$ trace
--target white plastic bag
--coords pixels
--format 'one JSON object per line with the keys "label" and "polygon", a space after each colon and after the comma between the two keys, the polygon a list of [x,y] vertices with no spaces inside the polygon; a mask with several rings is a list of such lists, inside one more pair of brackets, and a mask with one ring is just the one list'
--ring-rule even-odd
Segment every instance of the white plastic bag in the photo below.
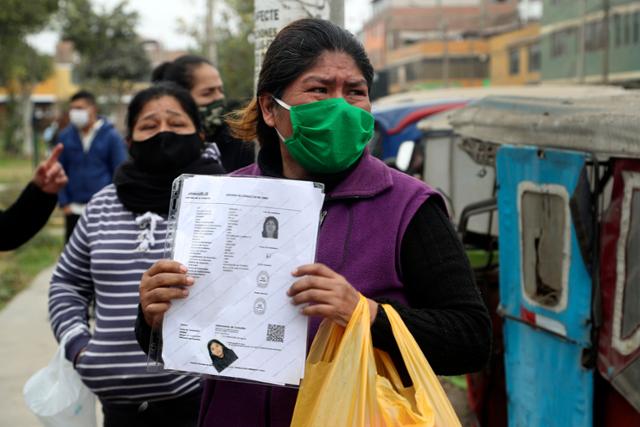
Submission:
{"label": "white plastic bag", "polygon": [[74,329],[63,336],[56,353],[48,365],[31,376],[24,386],[23,392],[27,406],[39,419],[45,427],[96,427],[96,397],[82,382],[79,375],[75,370],[72,365],[65,357],[65,344],[70,337],[79,333],[80,329]]}

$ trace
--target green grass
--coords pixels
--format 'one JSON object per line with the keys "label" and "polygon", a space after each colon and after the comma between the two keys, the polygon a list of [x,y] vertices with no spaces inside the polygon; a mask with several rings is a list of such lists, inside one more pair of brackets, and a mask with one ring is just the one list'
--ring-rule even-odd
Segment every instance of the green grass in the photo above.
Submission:
{"label": "green grass", "polygon": [[7,184],[16,184],[20,183],[24,185],[32,178],[33,174],[32,160],[24,158],[9,158],[0,156],[0,183]]}
{"label": "green grass", "polygon": [[61,233],[54,234],[45,229],[38,234],[26,244],[14,251],[0,253],[0,310],[19,292],[27,286],[40,271],[56,262],[57,259],[63,246],[63,237]]}
{"label": "green grass", "polygon": [[[60,211],[56,210],[45,227],[33,239],[14,251],[0,252],[0,310],[4,307],[16,294],[29,285],[36,275],[43,269],[55,263],[63,247],[63,219]],[[33,175],[32,160],[20,158],[9,158],[0,156],[0,182],[2,186],[0,192],[0,209],[4,210],[14,202]]]}
{"label": "green grass", "polygon": [[458,376],[443,376],[439,377],[441,380],[449,383],[460,389],[465,390],[467,390],[467,385],[466,378],[463,374]]}
{"label": "green grass", "polygon": [[[486,266],[489,260],[490,252],[488,251],[477,249],[465,250],[468,258],[473,269],[481,268]],[[494,251],[491,260],[491,265],[496,265],[498,262],[498,251]]]}

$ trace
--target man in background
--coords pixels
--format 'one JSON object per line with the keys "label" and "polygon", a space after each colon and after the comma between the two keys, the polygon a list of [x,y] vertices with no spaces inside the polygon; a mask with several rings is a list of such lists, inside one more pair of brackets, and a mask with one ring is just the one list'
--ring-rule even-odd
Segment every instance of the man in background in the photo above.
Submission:
{"label": "man in background", "polygon": [[65,215],[65,234],[68,241],[76,224],[82,213],[86,204],[96,192],[112,182],[113,176],[116,169],[126,158],[126,147],[123,139],[111,123],[97,114],[97,108],[95,96],[87,91],[81,90],[70,98],[69,115],[70,125],[60,132],[59,140],[65,147],[59,159],[68,177],[68,185],[59,192],[59,204]]}

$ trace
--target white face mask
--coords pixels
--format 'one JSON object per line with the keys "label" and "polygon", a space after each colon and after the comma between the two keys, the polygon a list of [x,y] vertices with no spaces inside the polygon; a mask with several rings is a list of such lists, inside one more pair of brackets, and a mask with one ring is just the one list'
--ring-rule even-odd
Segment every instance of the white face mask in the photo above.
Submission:
{"label": "white face mask", "polygon": [[81,129],[87,126],[89,122],[89,111],[82,109],[77,108],[69,110],[69,118],[71,123],[76,127]]}

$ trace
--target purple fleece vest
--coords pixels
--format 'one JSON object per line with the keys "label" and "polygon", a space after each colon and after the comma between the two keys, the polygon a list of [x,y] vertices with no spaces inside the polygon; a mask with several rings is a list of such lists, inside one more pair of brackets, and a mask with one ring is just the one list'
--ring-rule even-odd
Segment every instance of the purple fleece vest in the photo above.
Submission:
{"label": "purple fleece vest", "polygon": [[[407,303],[400,276],[400,249],[402,238],[407,227],[417,210],[429,196],[437,193],[420,181],[392,169],[366,153],[354,171],[326,196],[323,211],[327,211],[320,229],[316,261],[323,263],[344,276],[353,286],[366,296],[373,299],[384,297]],[[206,380],[201,407],[199,425],[203,427],[224,426],[261,426],[282,427],[290,425],[297,393],[296,389],[211,380]],[[232,175],[247,175],[260,176],[262,171],[254,164],[236,171]],[[312,317],[309,328],[310,341],[315,334],[321,319]]]}

